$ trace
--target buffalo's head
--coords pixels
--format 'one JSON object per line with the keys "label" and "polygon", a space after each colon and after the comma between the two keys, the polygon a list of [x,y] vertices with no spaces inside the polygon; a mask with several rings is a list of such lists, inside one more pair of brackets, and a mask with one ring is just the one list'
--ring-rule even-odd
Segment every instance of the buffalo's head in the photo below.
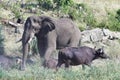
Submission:
{"label": "buffalo's head", "polygon": [[102,58],[104,59],[111,58],[105,54],[103,47],[98,49],[95,51],[95,59],[98,58]]}

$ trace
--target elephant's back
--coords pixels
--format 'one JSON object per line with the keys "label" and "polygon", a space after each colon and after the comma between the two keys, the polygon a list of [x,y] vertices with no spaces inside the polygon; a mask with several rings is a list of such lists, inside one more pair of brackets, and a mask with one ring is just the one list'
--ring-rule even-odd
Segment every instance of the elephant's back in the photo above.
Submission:
{"label": "elephant's back", "polygon": [[68,36],[72,35],[74,33],[75,27],[75,26],[71,20],[66,18],[61,18],[57,20],[56,20],[55,24],[55,28],[57,33],[57,36],[60,36],[58,37],[62,36],[62,37],[67,35]]}
{"label": "elephant's back", "polygon": [[71,34],[78,28],[76,26],[71,19],[67,18],[61,18],[55,21],[56,32],[58,32],[58,34],[62,33],[66,32],[65,33],[69,32],[67,33]]}
{"label": "elephant's back", "polygon": [[[57,42],[58,46],[61,46],[59,47],[64,46],[62,47],[68,46],[69,42],[70,44],[71,37],[72,39],[75,34],[76,36],[76,32],[79,33],[79,30],[77,26],[76,28],[76,26],[71,19],[65,18],[61,18],[55,21],[55,28],[57,36]],[[77,35],[78,35],[78,34],[77,33]]]}
{"label": "elephant's back", "polygon": [[56,29],[58,33],[59,35],[60,33],[60,35],[64,33],[65,35],[72,36],[81,36],[81,31],[80,30],[73,21],[69,18],[61,18],[57,20],[56,20],[55,24],[56,22],[55,26],[56,24]]}

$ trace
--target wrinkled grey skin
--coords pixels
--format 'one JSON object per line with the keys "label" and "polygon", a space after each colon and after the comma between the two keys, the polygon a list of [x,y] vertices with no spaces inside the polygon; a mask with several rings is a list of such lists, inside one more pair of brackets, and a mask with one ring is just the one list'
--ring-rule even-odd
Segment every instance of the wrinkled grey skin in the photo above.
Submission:
{"label": "wrinkled grey skin", "polygon": [[50,59],[42,65],[46,68],[52,69],[56,69],[56,68],[58,61],[59,60],[51,58],[52,59]]}
{"label": "wrinkled grey skin", "polygon": [[[50,58],[48,61],[43,64],[44,67],[50,69],[56,69],[57,63],[58,63],[58,59]],[[64,64],[60,66],[64,68],[66,66]]]}
{"label": "wrinkled grey skin", "polygon": [[76,27],[72,20],[67,18],[64,18],[56,19],[45,16],[30,16],[32,17],[28,17],[25,23],[24,28],[24,32],[22,38],[23,54],[22,62],[21,66],[21,70],[25,70],[26,58],[27,58],[28,50],[28,44],[31,40],[34,35],[37,37],[37,43],[40,56],[45,59],[44,61],[50,60],[49,59],[49,58],[51,54],[54,50],[70,46],[74,47],[78,46],[79,42],[80,42],[81,34],[81,33],[78,27]]}
{"label": "wrinkled grey skin", "polygon": [[86,65],[90,66],[92,61],[96,59],[100,58],[104,59],[109,58],[104,52],[103,48],[100,48],[96,50],[94,48],[86,47],[88,46],[84,46],[80,47],[67,47],[63,49],[60,50],[58,55],[58,59],[57,70],[64,62],[65,66],[65,67],[69,67],[69,65],[73,65],[72,66],[83,64],[82,65],[84,69],[84,65]]}

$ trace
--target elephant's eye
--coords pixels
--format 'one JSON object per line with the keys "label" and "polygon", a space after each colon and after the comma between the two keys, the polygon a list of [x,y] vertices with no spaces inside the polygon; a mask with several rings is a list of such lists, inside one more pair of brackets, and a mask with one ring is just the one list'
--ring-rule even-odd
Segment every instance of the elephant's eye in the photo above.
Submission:
{"label": "elephant's eye", "polygon": [[39,29],[35,28],[35,32],[36,31]]}
{"label": "elephant's eye", "polygon": [[41,23],[42,22],[38,21],[38,24],[41,25]]}
{"label": "elephant's eye", "polygon": [[38,28],[34,28],[35,32],[36,31],[40,30]]}
{"label": "elephant's eye", "polygon": [[34,19],[33,20],[36,24],[37,21]]}

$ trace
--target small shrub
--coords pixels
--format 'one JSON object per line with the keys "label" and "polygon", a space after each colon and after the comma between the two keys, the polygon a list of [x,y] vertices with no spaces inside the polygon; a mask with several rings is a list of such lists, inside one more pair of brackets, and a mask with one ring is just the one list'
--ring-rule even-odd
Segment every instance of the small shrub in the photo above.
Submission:
{"label": "small shrub", "polygon": [[116,13],[117,13],[116,16],[116,17],[120,23],[120,9],[118,9]]}
{"label": "small shrub", "polygon": [[120,23],[118,19],[116,19],[115,15],[116,17],[116,14],[110,13],[109,12],[108,17],[106,24],[106,28],[107,28],[114,31],[120,31]]}
{"label": "small shrub", "polygon": [[74,4],[73,0],[53,0],[54,3],[56,3],[56,7],[58,8],[63,7],[70,6]]}
{"label": "small shrub", "polygon": [[38,54],[38,53],[37,40],[35,36],[34,39],[30,42],[30,46],[31,52],[34,56],[34,54]]}
{"label": "small shrub", "polygon": [[18,3],[19,4],[15,4],[11,5],[11,10],[14,14],[16,19],[17,18],[20,18],[22,14],[22,12],[20,10],[20,4]]}
{"label": "small shrub", "polygon": [[40,6],[44,9],[45,9],[49,10],[53,8],[53,4],[52,0],[37,0],[39,4],[39,6]]}
{"label": "small shrub", "polygon": [[92,11],[90,7],[85,4],[81,3],[82,4],[77,4],[73,5],[73,8],[70,8],[68,12],[68,14],[72,15],[74,19],[74,20],[78,20],[79,22],[84,23],[89,26],[92,27],[96,27],[97,23],[97,22]]}
{"label": "small shrub", "polygon": [[108,21],[104,20],[103,21],[99,23],[96,27],[102,28],[106,28],[106,22]]}
{"label": "small shrub", "polygon": [[97,27],[101,28],[105,28],[109,29],[113,31],[120,31],[120,10],[116,11],[118,12],[109,12],[108,10],[107,19],[105,19],[98,24]]}

